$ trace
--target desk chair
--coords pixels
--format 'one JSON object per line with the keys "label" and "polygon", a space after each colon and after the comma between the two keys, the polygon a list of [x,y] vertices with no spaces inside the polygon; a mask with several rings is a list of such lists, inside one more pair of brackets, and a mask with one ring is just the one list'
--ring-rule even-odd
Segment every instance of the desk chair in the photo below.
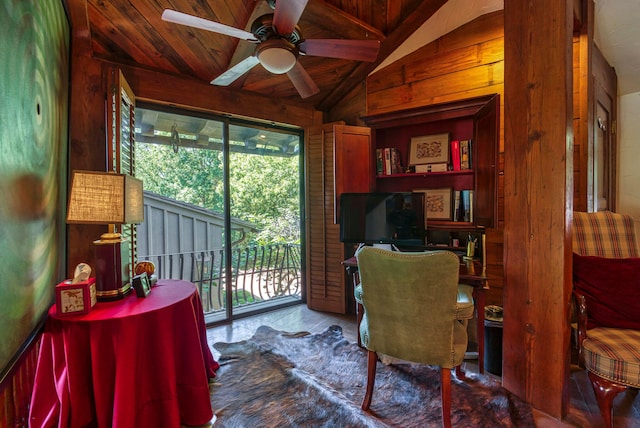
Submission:
{"label": "desk chair", "polygon": [[473,300],[458,304],[458,285],[459,259],[454,253],[447,251],[412,253],[394,252],[378,248],[364,247],[356,254],[361,281],[355,291],[356,298],[364,306],[364,314],[359,328],[363,345],[368,351],[368,370],[366,391],[362,405],[363,410],[368,410],[371,403],[379,354],[417,363],[440,367],[443,424],[446,428],[451,426],[450,412],[451,406],[451,369],[460,366],[463,361],[467,345],[467,322],[473,315]]}
{"label": "desk chair", "polygon": [[573,226],[573,271],[574,295],[577,301],[579,363],[586,368],[606,427],[613,427],[612,401],[617,395],[629,387],[640,388],[640,288],[638,281],[640,270],[640,259],[633,221],[631,216],[609,212],[584,213],[574,211]]}

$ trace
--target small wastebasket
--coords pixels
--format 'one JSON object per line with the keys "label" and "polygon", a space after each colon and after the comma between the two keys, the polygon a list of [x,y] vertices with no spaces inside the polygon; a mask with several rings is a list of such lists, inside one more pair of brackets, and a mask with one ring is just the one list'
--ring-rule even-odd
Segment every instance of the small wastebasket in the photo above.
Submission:
{"label": "small wastebasket", "polygon": [[489,372],[497,376],[502,376],[502,343],[503,333],[502,308],[498,307],[487,307],[485,312],[484,331],[484,369]]}

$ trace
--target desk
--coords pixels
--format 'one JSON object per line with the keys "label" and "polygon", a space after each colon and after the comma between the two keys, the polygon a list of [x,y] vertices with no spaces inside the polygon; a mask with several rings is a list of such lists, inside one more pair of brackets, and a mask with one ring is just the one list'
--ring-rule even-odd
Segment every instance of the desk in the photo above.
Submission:
{"label": "desk", "polygon": [[83,426],[128,428],[153,427],[177,427],[181,425],[203,425],[213,418],[209,392],[208,379],[214,377],[218,366],[207,344],[203,312],[199,297],[193,284],[176,280],[160,280],[146,298],[137,298],[133,292],[121,300],[110,302],[98,302],[91,312],[83,315],[57,316],[55,305],[50,309],[41,342],[30,412],[30,427],[79,427]]}
{"label": "desk", "polygon": [[[478,368],[480,373],[484,373],[484,321],[485,291],[489,288],[485,270],[479,260],[461,260],[460,259],[459,283],[474,286],[473,294],[476,311],[477,324],[478,358]],[[355,256],[342,262],[351,278],[354,289],[358,285],[359,279],[357,261]],[[356,309],[357,323],[359,328],[362,317],[363,309],[359,303],[356,303]],[[358,344],[360,345],[360,332],[358,327]]]}

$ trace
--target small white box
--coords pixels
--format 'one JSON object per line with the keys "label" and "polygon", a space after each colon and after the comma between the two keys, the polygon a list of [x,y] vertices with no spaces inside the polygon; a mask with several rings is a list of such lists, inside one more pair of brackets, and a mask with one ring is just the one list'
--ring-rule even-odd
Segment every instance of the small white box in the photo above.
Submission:
{"label": "small white box", "polygon": [[415,168],[415,172],[418,173],[441,172],[446,172],[447,170],[447,163],[433,163],[435,164],[430,164],[416,165]]}

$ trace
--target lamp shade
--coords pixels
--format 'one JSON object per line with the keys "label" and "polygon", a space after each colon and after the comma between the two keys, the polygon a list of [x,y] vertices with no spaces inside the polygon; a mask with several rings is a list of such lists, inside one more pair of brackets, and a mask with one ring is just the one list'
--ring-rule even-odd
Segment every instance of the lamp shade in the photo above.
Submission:
{"label": "lamp shade", "polygon": [[85,171],[74,171],[73,174],[67,214],[67,223],[102,224],[136,224],[144,221],[143,197],[143,186],[142,181],[128,175],[105,172]]}

